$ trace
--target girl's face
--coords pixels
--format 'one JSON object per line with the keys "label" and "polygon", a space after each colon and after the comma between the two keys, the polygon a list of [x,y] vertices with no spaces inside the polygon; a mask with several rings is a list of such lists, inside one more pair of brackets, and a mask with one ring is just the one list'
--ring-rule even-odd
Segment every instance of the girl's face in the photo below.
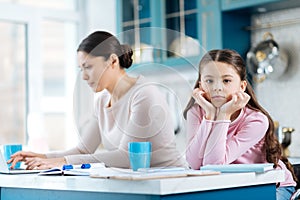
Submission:
{"label": "girl's face", "polygon": [[82,51],[78,51],[77,55],[79,66],[82,71],[82,79],[85,80],[92,89],[95,92],[99,92],[106,88],[108,88],[110,83],[110,72],[109,74],[110,68],[109,62],[108,60],[106,61],[104,57],[100,56],[93,56]]}
{"label": "girl's face", "polygon": [[212,61],[202,67],[200,80],[200,88],[205,92],[207,100],[211,102],[216,108],[220,107],[231,99],[233,94],[241,91],[244,92],[246,88],[247,83],[245,80],[241,81],[241,79],[234,67],[228,64],[220,62],[214,62]]}

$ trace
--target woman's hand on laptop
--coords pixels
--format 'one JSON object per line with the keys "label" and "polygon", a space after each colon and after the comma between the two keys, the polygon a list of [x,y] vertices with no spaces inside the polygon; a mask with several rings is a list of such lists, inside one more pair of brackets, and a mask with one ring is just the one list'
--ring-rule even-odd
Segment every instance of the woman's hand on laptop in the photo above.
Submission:
{"label": "woman's hand on laptop", "polygon": [[36,169],[51,169],[49,168],[64,166],[62,165],[66,164],[66,161],[64,157],[60,158],[47,158],[45,154],[40,154],[32,152],[26,151],[19,151],[11,156],[11,159],[7,161],[8,164],[11,163],[11,167],[12,169],[15,167],[16,163],[21,161],[25,163],[26,167],[26,169],[31,169],[29,170]]}
{"label": "woman's hand on laptop", "polygon": [[35,169],[49,169],[51,168],[63,166],[66,162],[64,158],[65,157],[57,158],[48,158],[32,157],[28,157],[30,158],[26,158],[25,164],[27,167],[25,168],[30,170]]}
{"label": "woman's hand on laptop", "polygon": [[45,158],[47,157],[43,154],[40,154],[32,152],[22,151],[20,151],[16,153],[11,156],[11,160],[10,158],[7,162],[9,165],[11,162],[11,169],[13,169],[15,167],[16,163],[21,161],[26,163],[27,159],[30,158]]}

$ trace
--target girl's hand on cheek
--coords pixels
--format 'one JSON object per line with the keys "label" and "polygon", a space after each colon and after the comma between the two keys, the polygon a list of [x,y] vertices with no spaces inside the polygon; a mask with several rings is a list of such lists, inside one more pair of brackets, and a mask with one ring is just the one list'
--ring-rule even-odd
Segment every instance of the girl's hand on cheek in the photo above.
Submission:
{"label": "girl's hand on cheek", "polygon": [[228,119],[230,119],[230,116],[237,111],[245,107],[250,99],[250,97],[247,93],[243,92],[237,92],[237,93],[232,95],[231,100],[230,100],[222,106],[220,108],[220,114],[223,114]]}
{"label": "girl's hand on cheek", "polygon": [[237,99],[236,100],[234,106],[234,107],[238,108],[236,109],[238,110],[246,106],[250,99],[250,97],[247,93],[243,92],[238,92],[235,94]]}
{"label": "girl's hand on cheek", "polygon": [[205,111],[206,115],[206,119],[211,120],[213,120],[215,117],[216,109],[206,98],[206,93],[202,90],[198,88],[194,89],[192,96],[197,104],[201,106]]}

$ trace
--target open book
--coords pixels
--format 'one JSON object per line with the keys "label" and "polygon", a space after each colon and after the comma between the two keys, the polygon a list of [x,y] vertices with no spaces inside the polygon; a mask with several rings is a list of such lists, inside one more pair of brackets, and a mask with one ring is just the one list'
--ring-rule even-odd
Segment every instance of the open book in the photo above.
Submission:
{"label": "open book", "polygon": [[52,168],[47,170],[42,171],[37,175],[60,175],[79,176],[89,176],[92,171],[95,170],[102,168],[105,168],[105,165],[102,163],[92,163],[94,164],[89,164],[90,167],[87,168],[83,167],[87,165],[86,164],[78,165],[72,165],[72,167],[71,168],[59,167]]}
{"label": "open book", "polygon": [[271,163],[259,163],[257,164],[238,164],[214,165],[208,165],[201,167],[201,170],[213,170],[223,172],[228,172],[232,173],[237,172],[252,172],[261,173],[274,169],[273,166],[275,164]]}

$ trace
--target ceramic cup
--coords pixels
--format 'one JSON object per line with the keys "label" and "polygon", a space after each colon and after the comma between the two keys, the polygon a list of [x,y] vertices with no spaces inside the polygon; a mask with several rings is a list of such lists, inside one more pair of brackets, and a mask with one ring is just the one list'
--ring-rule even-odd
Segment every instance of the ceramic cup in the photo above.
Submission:
{"label": "ceramic cup", "polygon": [[152,146],[150,142],[131,142],[129,143],[128,144],[128,151],[130,163],[130,165],[133,171],[137,171],[140,168],[148,168],[150,167],[151,157]]}
{"label": "ceramic cup", "polygon": [[[4,157],[6,161],[10,159],[12,154],[16,153],[17,152],[22,150],[22,145],[20,144],[7,144],[3,146]],[[18,162],[17,164],[16,162],[15,169],[19,169],[21,165],[21,162]],[[12,164],[8,164],[9,169],[11,165]]]}

